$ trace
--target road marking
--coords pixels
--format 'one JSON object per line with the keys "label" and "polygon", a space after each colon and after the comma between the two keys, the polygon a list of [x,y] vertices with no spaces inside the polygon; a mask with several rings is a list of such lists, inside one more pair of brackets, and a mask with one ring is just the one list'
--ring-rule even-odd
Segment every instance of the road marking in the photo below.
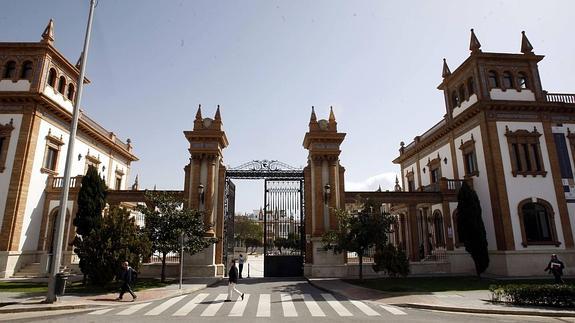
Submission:
{"label": "road marking", "polygon": [[333,309],[337,312],[339,316],[352,316],[354,315],[350,312],[338,301],[331,294],[321,293],[322,296]]}
{"label": "road marking", "polygon": [[227,294],[219,294],[213,302],[202,312],[201,316],[214,316],[217,312],[222,306],[224,302],[227,298]]}
{"label": "road marking", "polygon": [[250,294],[244,294],[244,299],[242,300],[240,295],[237,300],[230,312],[228,316],[235,316],[235,317],[239,316],[243,316],[243,314],[248,303]]}
{"label": "road marking", "polygon": [[356,300],[350,300],[350,302],[363,312],[365,314],[369,316],[380,316],[380,314],[364,303]]}
{"label": "road marking", "polygon": [[284,317],[296,317],[299,315],[298,314],[292,301],[292,297],[291,295],[282,293],[283,294],[280,294],[282,304],[284,315]]}
{"label": "road marking", "polygon": [[391,313],[394,315],[405,315],[408,314],[399,309],[395,307],[383,305],[380,305],[382,308]]}
{"label": "road marking", "polygon": [[183,306],[177,311],[172,315],[174,316],[185,316],[191,312],[194,308],[206,298],[209,294],[204,293],[200,293],[202,294],[199,294]]}
{"label": "road marking", "polygon": [[106,309],[98,310],[93,312],[87,313],[90,315],[100,315],[105,314],[113,310],[115,308],[110,308]]}
{"label": "road marking", "polygon": [[176,297],[172,298],[157,306],[151,310],[144,314],[145,315],[158,315],[160,314],[179,301],[187,296],[188,295],[183,295]]}
{"label": "road marking", "polygon": [[130,315],[147,306],[153,303],[149,302],[148,303],[144,303],[135,305],[133,305],[122,311],[116,314],[119,315]]}
{"label": "road marking", "polygon": [[305,294],[303,295],[304,299],[304,302],[310,312],[311,315],[315,317],[324,317],[326,316],[319,306],[310,294]]}
{"label": "road marking", "polygon": [[256,316],[259,317],[270,317],[271,315],[271,311],[270,294],[260,294]]}

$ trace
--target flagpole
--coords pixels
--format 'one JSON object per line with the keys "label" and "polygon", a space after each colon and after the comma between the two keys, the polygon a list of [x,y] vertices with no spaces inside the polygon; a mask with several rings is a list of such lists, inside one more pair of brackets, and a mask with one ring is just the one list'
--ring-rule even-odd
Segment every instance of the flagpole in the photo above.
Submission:
{"label": "flagpole", "polygon": [[88,20],[84,42],[83,50],[80,61],[80,72],[77,83],[78,88],[74,104],[69,138],[66,159],[63,182],[63,187],[60,202],[60,210],[57,218],[54,250],[54,254],[52,259],[49,278],[48,291],[45,303],[52,303],[57,301],[56,290],[56,274],[59,273],[62,256],[62,251],[64,231],[70,184],[72,161],[72,157],[74,153],[74,147],[79,117],[79,109],[81,102],[85,72],[91,32],[94,9],[96,0],[90,0],[90,7]]}

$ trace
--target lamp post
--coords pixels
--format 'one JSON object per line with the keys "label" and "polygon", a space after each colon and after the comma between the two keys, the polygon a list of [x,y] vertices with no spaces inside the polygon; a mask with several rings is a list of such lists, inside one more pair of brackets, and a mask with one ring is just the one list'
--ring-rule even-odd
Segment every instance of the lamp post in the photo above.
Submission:
{"label": "lamp post", "polygon": [[58,219],[56,226],[55,244],[54,245],[55,249],[50,272],[47,296],[45,300],[46,303],[52,303],[57,300],[56,291],[56,275],[60,270],[65,221],[66,217],[70,183],[72,160],[74,151],[74,147],[79,118],[79,109],[81,102],[85,72],[92,26],[93,14],[96,0],[90,0],[89,14],[88,19],[80,65],[80,71],[77,83],[78,89],[73,109],[66,159],[63,182],[63,188],[60,203],[60,207]]}

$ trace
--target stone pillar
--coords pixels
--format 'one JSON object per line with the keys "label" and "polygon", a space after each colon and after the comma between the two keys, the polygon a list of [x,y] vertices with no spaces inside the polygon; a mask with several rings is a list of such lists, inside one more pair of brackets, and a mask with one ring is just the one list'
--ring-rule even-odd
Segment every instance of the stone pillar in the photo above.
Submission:
{"label": "stone pillar", "polygon": [[345,138],[345,134],[337,132],[337,124],[332,110],[328,120],[317,120],[313,108],[308,130],[305,136],[303,146],[309,152],[306,170],[309,174],[310,182],[306,174],[305,191],[305,211],[306,217],[311,217],[311,221],[306,219],[307,224],[305,229],[307,237],[311,237],[306,242],[306,250],[312,254],[306,257],[304,267],[304,274],[309,277],[347,277],[347,267],[345,263],[345,254],[335,254],[331,251],[325,251],[321,238],[324,233],[337,227],[337,220],[335,216],[335,210],[344,206],[344,186],[343,169],[339,164],[340,145]]}
{"label": "stone pillar", "polygon": [[409,261],[419,261],[419,248],[417,224],[417,214],[418,210],[415,204],[409,204],[408,207],[407,221],[409,238],[408,240],[409,242],[408,251],[409,249]]}
{"label": "stone pillar", "polygon": [[[190,184],[185,190],[187,194],[188,203],[187,207],[193,208],[204,212],[204,223],[206,228],[205,237],[216,237],[220,242],[223,238],[223,216],[224,193],[225,169],[222,160],[222,150],[227,147],[228,143],[225,133],[222,128],[219,106],[213,118],[202,118],[199,107],[194,122],[194,127],[192,131],[183,131],[190,144],[190,162],[185,173],[188,178],[184,182]],[[219,242],[194,255],[184,255],[184,276],[189,277],[212,276],[223,276],[224,270],[222,244]]]}

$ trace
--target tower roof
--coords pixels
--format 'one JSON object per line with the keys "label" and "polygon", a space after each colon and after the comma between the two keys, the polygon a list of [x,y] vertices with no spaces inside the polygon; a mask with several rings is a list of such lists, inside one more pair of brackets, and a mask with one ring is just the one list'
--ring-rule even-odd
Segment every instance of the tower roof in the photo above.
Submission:
{"label": "tower roof", "polygon": [[446,62],[446,60],[447,59],[443,58],[443,64],[442,77],[444,78],[450,75],[451,73],[451,72]]}
{"label": "tower roof", "polygon": [[471,34],[469,50],[473,53],[481,52],[481,45],[474,32],[474,31],[473,27],[471,30]]}
{"label": "tower roof", "polygon": [[521,51],[524,54],[534,54],[533,51],[533,47],[532,45],[525,34],[525,31],[522,31]]}
{"label": "tower roof", "polygon": [[41,42],[50,44],[52,46],[55,40],[54,35],[54,22],[51,18],[42,34],[42,38]]}

